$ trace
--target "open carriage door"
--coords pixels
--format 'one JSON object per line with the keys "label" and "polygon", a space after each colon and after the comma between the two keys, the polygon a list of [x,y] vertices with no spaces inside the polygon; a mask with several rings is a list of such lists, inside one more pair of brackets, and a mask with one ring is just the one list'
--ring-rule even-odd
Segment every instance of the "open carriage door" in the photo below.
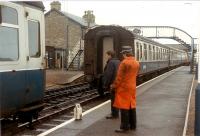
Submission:
{"label": "open carriage door", "polygon": [[105,68],[107,61],[108,60],[106,52],[110,50],[113,51],[114,51],[113,37],[104,37],[103,40],[103,70]]}

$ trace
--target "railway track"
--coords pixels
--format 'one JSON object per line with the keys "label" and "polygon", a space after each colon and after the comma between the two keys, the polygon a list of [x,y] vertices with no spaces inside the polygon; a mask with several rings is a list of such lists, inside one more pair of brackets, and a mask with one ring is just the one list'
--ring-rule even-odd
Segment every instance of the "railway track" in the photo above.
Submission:
{"label": "railway track", "polygon": [[73,118],[73,110],[74,106],[76,103],[80,103],[83,107],[83,111],[87,110],[96,105],[108,99],[107,98],[106,96],[104,99],[100,99],[96,89],[95,88],[91,88],[89,84],[85,83],[80,83],[82,84],[70,85],[55,89],[53,89],[45,91],[45,95],[44,99],[45,107],[40,113],[39,117],[37,120],[33,120],[31,124],[27,123],[29,122],[23,123],[19,123],[15,121],[9,120],[11,125],[7,128],[6,127],[2,133],[2,135],[13,135],[17,136],[24,135],[36,135],[43,132],[72,118]]}

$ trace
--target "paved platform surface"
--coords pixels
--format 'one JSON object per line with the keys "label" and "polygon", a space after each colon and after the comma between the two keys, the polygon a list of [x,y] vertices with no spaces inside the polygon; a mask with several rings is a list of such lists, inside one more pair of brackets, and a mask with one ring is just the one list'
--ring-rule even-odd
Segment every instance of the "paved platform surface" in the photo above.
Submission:
{"label": "paved platform surface", "polygon": [[84,71],[73,71],[57,70],[46,70],[46,87],[50,87],[56,85],[61,85],[69,83],[78,78],[84,75],[83,72]]}
{"label": "paved platform surface", "polygon": [[47,135],[50,136],[116,136],[120,135],[135,136],[181,136],[183,132],[187,107],[188,99],[193,79],[193,75],[189,73],[189,67],[181,67],[168,74],[170,76],[163,76],[155,80],[137,88],[137,131],[130,131],[125,134],[118,134],[113,131],[120,127],[120,119],[112,120],[106,120],[104,117],[110,113],[110,103],[108,102],[101,107],[88,114],[85,115],[81,121],[74,121],[68,124],[63,127],[52,132]]}

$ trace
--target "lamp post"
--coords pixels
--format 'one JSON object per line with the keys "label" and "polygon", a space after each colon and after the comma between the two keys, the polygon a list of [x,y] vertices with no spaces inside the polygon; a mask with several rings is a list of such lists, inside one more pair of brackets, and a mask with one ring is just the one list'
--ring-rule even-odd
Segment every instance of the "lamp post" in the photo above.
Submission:
{"label": "lamp post", "polygon": [[[194,40],[198,38],[195,38],[191,37],[191,56],[190,61],[191,59],[190,63],[191,62],[190,68],[190,72],[191,74],[194,70]],[[196,71],[197,73],[197,70]]]}

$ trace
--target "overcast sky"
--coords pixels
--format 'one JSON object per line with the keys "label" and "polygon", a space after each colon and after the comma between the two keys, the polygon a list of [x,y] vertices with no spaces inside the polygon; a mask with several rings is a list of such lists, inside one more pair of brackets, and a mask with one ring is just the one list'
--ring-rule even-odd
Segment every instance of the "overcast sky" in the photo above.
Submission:
{"label": "overcast sky", "polygon": [[[104,0],[98,1],[97,0],[93,1],[89,0],[90,1],[80,0],[82,1],[76,0],[68,0],[66,1],[60,1],[62,5],[62,10],[73,14],[82,17],[85,10],[93,10],[94,14],[96,17],[96,23],[101,25],[105,25],[114,24],[125,26],[129,25],[130,26],[151,25],[155,26],[158,25],[171,26],[179,28],[185,31],[194,37],[200,37],[200,1],[129,1],[131,0],[125,1],[118,1],[120,0],[114,1],[115,0],[108,1]],[[53,1],[45,1],[44,4],[47,11],[50,9],[50,3]]]}

